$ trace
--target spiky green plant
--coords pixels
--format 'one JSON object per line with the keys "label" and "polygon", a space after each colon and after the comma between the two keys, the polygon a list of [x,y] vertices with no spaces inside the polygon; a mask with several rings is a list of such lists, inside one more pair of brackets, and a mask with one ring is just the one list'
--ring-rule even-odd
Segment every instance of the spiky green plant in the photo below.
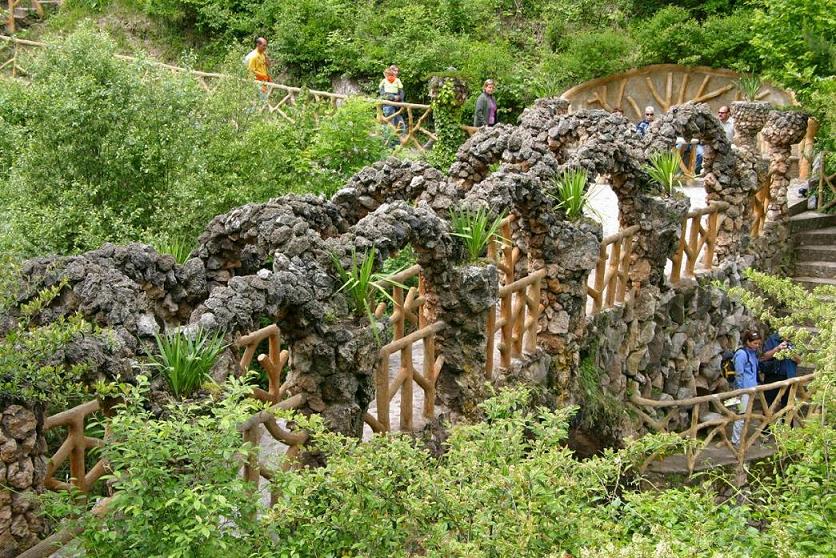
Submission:
{"label": "spiky green plant", "polygon": [[586,171],[582,169],[567,169],[558,177],[554,179],[553,186],[552,197],[558,201],[558,206],[566,212],[567,219],[574,221],[583,216],[583,212],[589,200],[589,193],[586,188],[588,181],[588,175]]}
{"label": "spiky green plant", "polygon": [[651,155],[649,164],[645,164],[643,168],[655,183],[662,188],[664,195],[671,196],[675,189],[681,187],[682,183],[682,174],[680,166],[680,157],[678,152],[674,151],[658,153]]}
{"label": "spiky green plant", "polygon": [[468,261],[474,261],[483,256],[487,249],[488,244],[495,238],[501,238],[498,232],[506,215],[504,212],[492,219],[488,210],[480,209],[476,211],[454,209],[449,213],[454,236],[463,239],[468,255]]}
{"label": "spiky green plant", "polygon": [[192,251],[192,244],[182,239],[177,239],[173,240],[156,242],[154,246],[158,253],[163,254],[167,254],[173,256],[175,260],[178,264],[184,264],[189,258]]}
{"label": "spiky green plant", "polygon": [[372,312],[373,294],[378,293],[391,301],[392,297],[386,289],[387,285],[406,287],[392,279],[392,275],[396,274],[399,270],[389,273],[379,273],[374,271],[374,265],[376,257],[376,250],[373,246],[359,258],[355,249],[352,249],[351,265],[347,268],[343,266],[340,260],[335,254],[331,254],[332,260],[342,283],[338,292],[345,292],[353,311],[359,316],[366,316],[372,319]]}
{"label": "spiky green plant", "polygon": [[743,96],[748,101],[753,102],[757,100],[757,96],[762,86],[762,82],[760,78],[753,74],[742,74],[736,83],[737,87]]}
{"label": "spiky green plant", "polygon": [[191,334],[180,331],[155,336],[159,353],[151,357],[151,365],[160,369],[167,380],[171,391],[178,398],[187,397],[196,391],[206,380],[218,356],[226,347],[222,334],[198,329],[195,333]]}

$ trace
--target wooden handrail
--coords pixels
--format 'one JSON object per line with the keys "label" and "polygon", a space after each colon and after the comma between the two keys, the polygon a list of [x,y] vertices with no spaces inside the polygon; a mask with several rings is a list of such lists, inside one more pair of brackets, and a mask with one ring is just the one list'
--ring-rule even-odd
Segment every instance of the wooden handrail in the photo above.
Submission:
{"label": "wooden handrail", "polygon": [[612,307],[613,305],[623,303],[626,295],[626,289],[634,236],[640,229],[640,225],[633,225],[604,238],[599,247],[599,255],[594,274],[591,274],[592,286],[587,285],[587,293],[593,304],[592,313],[596,313],[603,309]]}
{"label": "wooden handrail", "polygon": [[767,384],[761,384],[755,387],[737,389],[729,391],[705,395],[686,399],[665,401],[646,399],[634,393],[630,396],[630,401],[638,405],[657,408],[692,406],[698,404],[715,401],[720,402],[746,394],[768,391],[782,387],[801,383],[805,384],[811,382],[816,373],[811,373],[789,379]]}
{"label": "wooden handrail", "polygon": [[[695,268],[700,254],[704,247],[703,266],[709,272],[713,267],[713,261],[716,238],[719,228],[719,217],[729,206],[728,202],[714,201],[705,208],[695,209],[687,213],[683,218],[681,224],[680,242],[672,260],[672,266],[670,278],[671,283],[675,284],[679,282],[682,274],[682,264],[684,259],[685,267],[685,275],[691,277],[695,276]],[[702,216],[708,216],[707,226],[703,227]]]}

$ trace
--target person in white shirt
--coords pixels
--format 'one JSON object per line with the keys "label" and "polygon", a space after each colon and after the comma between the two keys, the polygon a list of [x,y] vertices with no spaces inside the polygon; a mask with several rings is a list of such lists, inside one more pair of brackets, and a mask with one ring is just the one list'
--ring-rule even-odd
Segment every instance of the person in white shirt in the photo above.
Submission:
{"label": "person in white shirt", "polygon": [[724,105],[719,108],[718,113],[718,117],[720,121],[723,126],[724,130],[729,142],[732,142],[733,138],[734,128],[734,119],[730,117],[730,112],[729,107]]}

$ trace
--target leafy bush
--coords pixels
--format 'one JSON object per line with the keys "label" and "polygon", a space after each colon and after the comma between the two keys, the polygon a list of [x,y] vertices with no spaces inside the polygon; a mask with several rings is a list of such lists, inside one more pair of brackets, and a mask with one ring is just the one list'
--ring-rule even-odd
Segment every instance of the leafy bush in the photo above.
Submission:
{"label": "leafy bush", "polygon": [[250,84],[226,78],[210,96],[189,75],[157,71],[142,62],[125,62],[114,57],[115,44],[104,35],[85,29],[72,34],[57,47],[43,50],[32,67],[33,81],[29,87],[0,87],[0,117],[13,126],[2,128],[0,143],[15,145],[26,137],[27,149],[3,151],[11,155],[8,170],[0,170],[0,193],[4,200],[4,249],[35,254],[49,252],[72,253],[97,247],[106,241],[121,242],[195,238],[212,216],[244,203],[259,202],[291,191],[332,192],[358,168],[377,160],[383,152],[383,143],[369,132],[375,129],[374,114],[366,105],[353,102],[318,121],[309,105],[289,109],[293,124],[254,111],[255,94]]}
{"label": "leafy bush", "polygon": [[160,370],[165,377],[173,394],[179,398],[188,397],[202,385],[208,378],[218,356],[225,348],[222,335],[198,329],[195,333],[179,331],[162,335],[155,335],[159,354],[152,357],[151,364]]}
{"label": "leafy bush", "polygon": [[653,17],[646,21],[638,23],[635,30],[635,35],[641,44],[642,64],[657,63],[696,64],[700,59],[699,50],[704,42],[702,28],[686,9],[675,6],[667,6],[656,13]]}
{"label": "leafy bush", "polygon": [[391,276],[401,270],[395,270],[390,273],[379,273],[374,271],[376,260],[376,249],[373,247],[358,258],[356,250],[352,249],[351,262],[349,268],[344,267],[337,256],[332,254],[332,260],[342,283],[339,292],[345,291],[350,305],[356,315],[368,317],[371,322],[373,319],[371,306],[375,293],[392,301],[391,296],[386,289],[387,285],[405,286],[392,280]]}
{"label": "leafy bush", "polygon": [[96,334],[90,324],[86,323],[80,315],[74,315],[68,318],[59,317],[47,326],[37,326],[32,323],[32,317],[56,297],[63,285],[59,285],[43,291],[31,302],[22,307],[22,314],[16,325],[0,338],[0,409],[11,402],[62,408],[72,401],[76,401],[86,390],[82,380],[89,367],[87,363],[68,365],[63,362],[60,356],[61,349],[71,342],[83,336]]}
{"label": "leafy bush", "polygon": [[483,208],[475,211],[463,210],[452,210],[450,214],[450,220],[454,236],[462,239],[468,256],[468,261],[475,261],[484,255],[490,242],[499,237],[499,231],[501,227],[501,223],[507,214],[503,213],[491,219],[491,213]]}

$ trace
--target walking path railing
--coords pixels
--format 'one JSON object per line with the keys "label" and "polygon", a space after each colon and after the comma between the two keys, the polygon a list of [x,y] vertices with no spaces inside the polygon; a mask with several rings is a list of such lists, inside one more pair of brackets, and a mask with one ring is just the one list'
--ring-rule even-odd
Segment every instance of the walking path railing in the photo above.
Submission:
{"label": "walking path railing", "polygon": [[753,220],[750,233],[753,238],[758,238],[763,232],[766,221],[767,211],[770,201],[770,191],[769,184],[766,184],[753,195],[752,202],[752,208]]}
{"label": "walking path railing", "polygon": [[[85,422],[89,416],[102,410],[99,400],[93,400],[48,417],[45,419],[43,428],[44,432],[63,427],[67,428],[67,436],[62,444],[47,463],[46,477],[44,483],[45,487],[51,490],[68,490],[73,487],[82,492],[88,492],[93,484],[107,471],[107,464],[100,458],[90,470],[86,472],[86,462],[87,450],[102,447],[105,443],[103,439],[88,436],[85,432]],[[59,481],[54,476],[57,470],[69,458],[69,482]]]}
{"label": "walking path railing", "polygon": [[[816,374],[811,374],[751,388],[741,389],[680,400],[662,401],[647,399],[635,394],[630,399],[643,423],[655,432],[675,433],[686,439],[701,443],[689,444],[685,450],[689,471],[693,472],[696,462],[713,441],[730,451],[741,465],[746,460],[746,454],[757,442],[762,441],[770,426],[782,421],[790,425],[798,424],[804,417],[804,412],[810,401],[809,385]],[[731,440],[731,429],[736,421],[743,421],[739,446],[735,446]],[[745,409],[740,410],[735,402],[727,406],[726,402],[743,399],[744,394],[749,396]],[[765,393],[777,389],[773,402],[769,405]],[[786,406],[782,403],[786,396]],[[683,425],[683,417],[688,421]]]}
{"label": "walking path railing", "polygon": [[603,309],[610,308],[614,305],[624,303],[631,255],[634,236],[640,229],[640,225],[633,225],[603,239],[599,249],[599,255],[595,270],[591,276],[592,286],[587,285],[587,294],[593,301],[592,313],[596,313]]}
{"label": "walking path railing", "polygon": [[688,277],[694,277],[696,265],[702,252],[702,264],[705,271],[710,271],[713,267],[715,243],[720,222],[721,213],[730,207],[727,202],[718,201],[711,203],[708,207],[690,211],[682,220],[679,246],[672,260],[672,268],[670,278],[671,283],[675,284],[679,282],[683,272],[682,267],[684,261],[684,274]]}
{"label": "walking path railing", "polygon": [[[817,198],[817,209],[822,212],[830,210],[836,203],[836,173],[829,175],[826,174],[824,166],[828,158],[829,152],[822,152],[822,167],[819,172],[819,180]],[[828,203],[825,203],[825,195],[826,193],[833,197]],[[829,190],[829,192],[825,190],[825,185]]]}
{"label": "walking path railing", "polygon": [[238,340],[237,345],[245,350],[239,364],[242,374],[247,373],[257,350],[259,346],[264,340],[268,340],[268,354],[260,354],[257,358],[257,362],[265,372],[268,379],[268,391],[258,387],[253,388],[253,396],[262,401],[276,403],[283,399],[289,386],[281,383],[281,375],[289,359],[289,351],[281,349],[281,334],[277,325],[273,324],[257,331],[243,336]]}
{"label": "walking path railing", "polygon": [[[392,128],[394,133],[400,133],[400,145],[409,145],[420,150],[425,150],[421,138],[438,139],[429,126],[432,109],[430,105],[390,101],[378,99],[367,99],[375,104],[379,122]],[[349,95],[291,86],[278,83],[249,80],[257,87],[267,88],[267,93],[264,108],[268,113],[277,115],[290,122],[296,122],[287,108],[296,104],[301,97],[334,108],[340,102],[348,99]],[[50,44],[0,35],[0,41],[11,45],[9,57],[0,63],[0,71],[7,71],[13,77],[19,77],[29,73],[19,63],[19,53],[24,48],[48,48]],[[207,72],[172,65],[150,60],[142,60],[151,66],[176,73],[186,73],[194,77],[202,88],[209,93],[213,92],[221,79],[239,79],[228,74]],[[384,116],[382,108],[385,104],[397,107],[397,112],[389,116]],[[399,130],[392,122],[399,116],[403,118],[405,130]],[[127,55],[116,55],[117,59],[136,62],[139,58]],[[471,135],[476,130],[463,126],[463,128]]]}
{"label": "walking path railing", "polygon": [[[393,329],[393,340],[380,349],[375,379],[377,417],[367,412],[363,419],[376,432],[386,432],[391,431],[390,402],[400,392],[399,426],[401,431],[413,431],[414,383],[424,391],[423,416],[427,419],[434,418],[435,406],[436,382],[444,360],[442,356],[436,354],[435,337],[446,325],[441,320],[428,324],[420,308],[425,304],[423,279],[420,275],[421,269],[419,265],[415,265],[391,277],[391,292],[393,309],[389,322]],[[416,370],[413,358],[413,346],[419,342],[423,342],[422,371]],[[390,382],[389,376],[390,356],[400,352],[400,366],[394,379]],[[387,308],[387,303],[380,303],[375,311],[375,317],[382,318]],[[418,276],[418,287],[409,287],[405,293],[401,285]]]}

